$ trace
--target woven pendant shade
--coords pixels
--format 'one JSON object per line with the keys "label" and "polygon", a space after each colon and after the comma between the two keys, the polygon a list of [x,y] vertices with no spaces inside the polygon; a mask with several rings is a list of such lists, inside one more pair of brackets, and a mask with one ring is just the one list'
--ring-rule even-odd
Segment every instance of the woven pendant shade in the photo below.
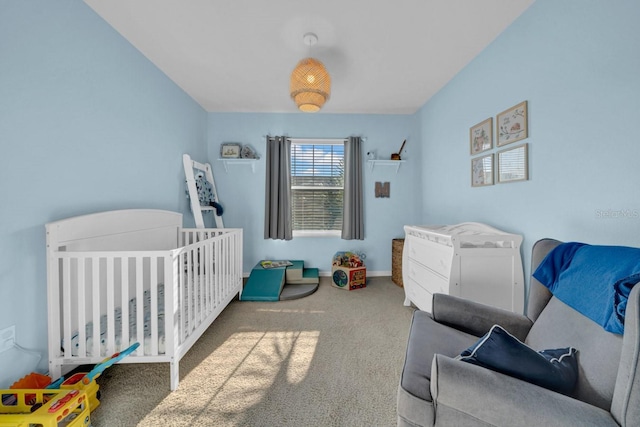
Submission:
{"label": "woven pendant shade", "polygon": [[319,61],[313,58],[305,58],[299,62],[291,74],[290,85],[290,91],[291,97],[295,102],[299,109],[304,112],[315,112],[319,111],[330,96],[331,79],[324,65]]}

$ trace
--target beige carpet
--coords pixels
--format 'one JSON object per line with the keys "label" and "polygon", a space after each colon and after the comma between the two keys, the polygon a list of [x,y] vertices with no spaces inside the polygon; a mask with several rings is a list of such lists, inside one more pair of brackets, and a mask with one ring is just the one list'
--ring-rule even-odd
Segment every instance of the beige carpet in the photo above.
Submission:
{"label": "beige carpet", "polygon": [[93,427],[133,426],[396,426],[396,393],[413,309],[403,306],[404,292],[387,278],[370,278],[366,288],[350,291],[333,288],[328,278],[321,278],[320,288],[313,295],[297,300],[277,302],[232,302],[180,362],[180,389],[169,392],[169,370],[167,364],[126,364],[110,367],[98,380],[102,394],[101,405],[92,414]]}

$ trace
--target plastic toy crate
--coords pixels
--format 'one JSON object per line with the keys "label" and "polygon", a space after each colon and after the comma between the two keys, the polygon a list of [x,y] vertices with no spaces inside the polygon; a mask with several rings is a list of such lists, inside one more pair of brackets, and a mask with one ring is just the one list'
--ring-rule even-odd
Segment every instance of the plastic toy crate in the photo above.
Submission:
{"label": "plastic toy crate", "polygon": [[40,389],[11,389],[7,390],[0,390],[0,426],[5,427],[87,427],[91,425],[88,401],[85,391],[79,390]]}

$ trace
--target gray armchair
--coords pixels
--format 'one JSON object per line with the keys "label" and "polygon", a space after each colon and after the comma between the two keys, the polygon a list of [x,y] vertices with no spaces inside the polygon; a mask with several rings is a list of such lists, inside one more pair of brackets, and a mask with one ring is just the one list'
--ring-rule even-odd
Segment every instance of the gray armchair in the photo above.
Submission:
{"label": "gray armchair", "polygon": [[[640,285],[633,288],[627,304],[624,335],[613,334],[552,296],[547,288],[531,277],[527,315],[524,316],[446,295],[434,294],[432,315],[416,309],[413,316],[397,400],[398,426],[596,426],[640,426]],[[573,346],[578,350],[579,373],[576,387],[570,397],[491,370],[455,359],[465,349],[477,342],[494,324],[498,324],[535,350]],[[533,272],[549,251],[562,242],[545,238],[533,246],[531,268]]]}

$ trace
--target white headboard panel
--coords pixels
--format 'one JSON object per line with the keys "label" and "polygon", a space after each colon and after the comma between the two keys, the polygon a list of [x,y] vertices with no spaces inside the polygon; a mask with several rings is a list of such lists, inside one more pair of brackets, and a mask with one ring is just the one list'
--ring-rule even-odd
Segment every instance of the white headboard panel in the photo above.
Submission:
{"label": "white headboard panel", "polygon": [[74,217],[46,224],[48,250],[85,251],[103,251],[166,250],[178,248],[178,233],[182,225],[182,214],[170,211],[146,209],[131,209],[110,211]]}

